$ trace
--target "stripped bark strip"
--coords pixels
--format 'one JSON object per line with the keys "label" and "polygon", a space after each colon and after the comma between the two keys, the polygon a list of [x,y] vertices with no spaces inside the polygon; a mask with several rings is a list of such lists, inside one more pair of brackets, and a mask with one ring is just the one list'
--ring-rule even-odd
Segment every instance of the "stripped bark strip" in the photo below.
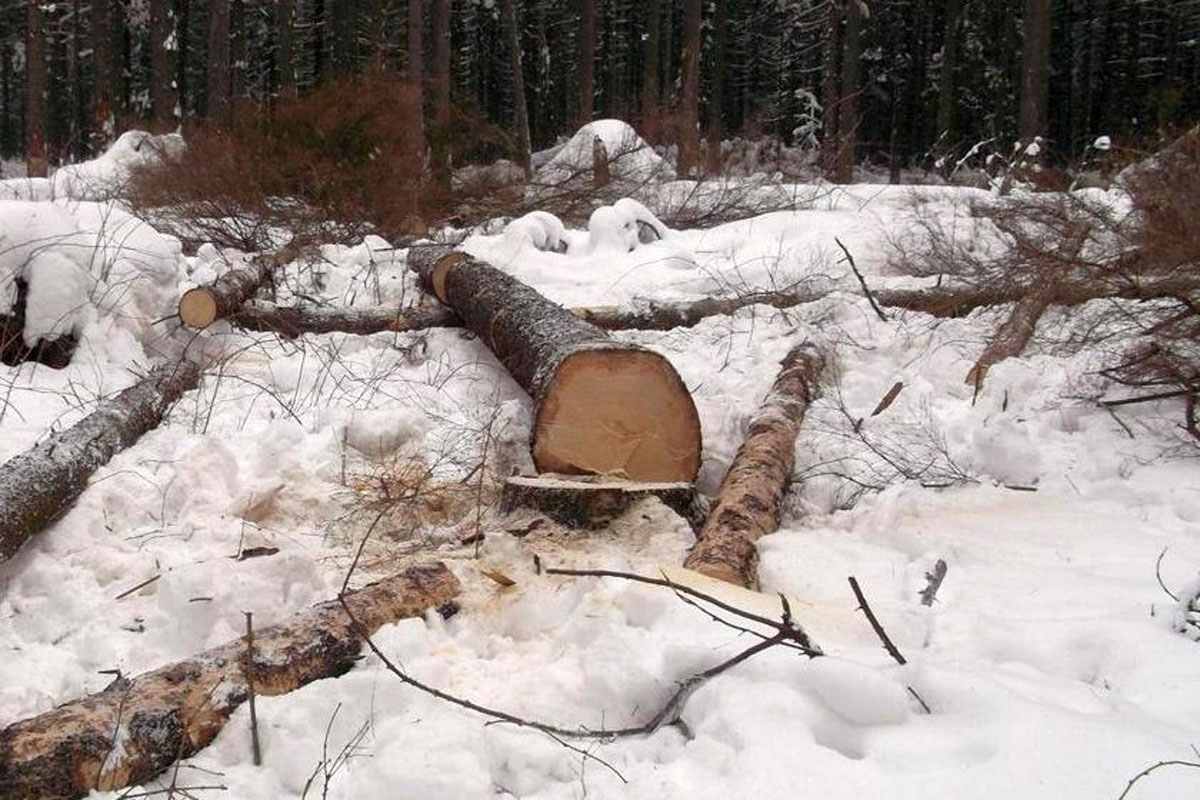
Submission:
{"label": "stripped bark strip", "polygon": [[686,387],[667,359],[649,349],[610,338],[603,330],[574,316],[517,279],[466,254],[443,248],[410,249],[409,264],[421,279],[424,288],[450,307],[496,356],[517,383],[531,395],[535,405],[534,429],[531,437],[533,461],[540,472],[611,475],[637,481],[693,481],[699,468],[701,439],[698,412]]}
{"label": "stripped bark strip", "polygon": [[386,332],[401,332],[439,327],[460,327],[461,319],[450,309],[440,305],[403,309],[390,307],[340,308],[309,306],[279,306],[263,303],[247,303],[229,316],[230,323],[247,330],[277,333],[290,339],[305,334],[318,334],[336,332],[364,335]]}
{"label": "stripped bark strip", "polygon": [[685,567],[722,580],[757,589],[757,538],[777,530],[781,502],[792,480],[795,441],[808,406],[816,396],[825,359],[811,346],[806,344],[795,348],[785,357],[773,386],[750,425],[748,433],[719,489],[715,504],[697,538],[697,543],[684,562]]}
{"label": "stripped bark strip", "polygon": [[977,392],[981,387],[989,369],[1001,361],[1020,354],[1032,337],[1038,321],[1047,308],[1053,304],[1065,274],[1074,266],[1074,262],[1085,244],[1090,229],[1090,225],[1080,225],[1073,233],[1060,254],[1053,263],[1046,265],[1039,280],[1016,304],[1009,317],[1001,326],[965,378],[966,384],[974,386]]}
{"label": "stripped bark strip", "polygon": [[30,538],[67,510],[87,486],[90,476],[117,453],[133,444],[143,435],[159,425],[169,408],[183,393],[197,386],[201,370],[196,364],[185,360],[158,367],[137,383],[104,402],[93,412],[72,426],[52,435],[33,448],[0,465],[0,563],[8,559]]}
{"label": "stripped bark strip", "polygon": [[247,642],[242,638],[131,679],[118,678],[106,689],[0,731],[0,797],[13,800],[78,798],[93,790],[106,791],[143,783],[166,770],[173,762],[193,755],[213,741],[235,709],[249,697],[249,671],[257,696],[283,695],[317,679],[343,675],[357,662],[364,638],[386,624],[449,604],[460,589],[457,579],[442,563],[419,566],[314,607],[276,626],[255,631],[252,657],[247,657]]}

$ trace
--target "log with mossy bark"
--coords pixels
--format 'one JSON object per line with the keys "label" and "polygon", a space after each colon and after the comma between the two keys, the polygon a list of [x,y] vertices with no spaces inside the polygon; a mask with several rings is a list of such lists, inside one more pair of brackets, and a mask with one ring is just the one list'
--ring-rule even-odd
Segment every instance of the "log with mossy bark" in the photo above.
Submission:
{"label": "log with mossy bark", "polygon": [[579,318],[515,278],[464,253],[440,248],[412,249],[408,260],[427,290],[456,312],[532,397],[536,408],[531,453],[539,472],[606,475],[641,481],[693,481],[699,469],[701,441],[699,418],[691,396],[671,364],[660,354],[639,346],[611,339],[603,330]]}
{"label": "log with mossy bark", "polygon": [[779,523],[780,505],[792,480],[795,442],[807,409],[817,393],[824,365],[824,357],[811,345],[800,345],[788,353],[768,395],[751,421],[747,435],[721,485],[711,512],[697,536],[697,543],[684,562],[685,567],[712,577],[753,589],[757,588],[757,539],[776,530]]}
{"label": "log with mossy bark", "polygon": [[67,510],[86,487],[90,476],[117,453],[128,447],[161,422],[170,406],[185,392],[196,387],[201,369],[191,361],[184,360],[157,367],[137,383],[105,401],[94,411],[75,424],[50,436],[38,445],[0,465],[0,562],[7,560],[30,538]]}
{"label": "log with mossy bark", "polygon": [[177,761],[197,753],[215,738],[236,708],[249,698],[251,687],[258,696],[282,695],[318,679],[341,676],[357,662],[365,639],[382,626],[435,609],[446,609],[461,588],[455,576],[441,563],[412,567],[398,574],[309,609],[278,625],[254,631],[252,647],[245,637],[130,679],[119,677],[104,690],[0,730],[0,797],[10,800],[79,798],[94,790],[109,791],[150,781]]}

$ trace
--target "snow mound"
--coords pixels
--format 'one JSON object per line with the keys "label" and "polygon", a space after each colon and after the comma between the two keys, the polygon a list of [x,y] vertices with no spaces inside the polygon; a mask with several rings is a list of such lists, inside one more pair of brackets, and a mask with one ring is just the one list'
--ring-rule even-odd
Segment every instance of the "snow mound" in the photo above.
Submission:
{"label": "snow mound", "polygon": [[104,200],[116,196],[134,168],[156,163],[166,156],[176,155],[185,147],[183,138],[177,134],[156,136],[144,131],[133,130],[123,133],[104,153],[95,159],[59,168],[50,179],[53,197],[83,200]]}
{"label": "snow mound", "polygon": [[163,235],[111,203],[0,201],[0,314],[11,314],[18,297],[18,282],[26,287],[23,339],[30,347],[40,339],[51,340],[69,334],[80,335],[89,323],[100,318],[110,318],[113,323],[144,339],[148,335],[152,321],[173,311],[177,297],[177,284],[183,272],[180,242]]}
{"label": "snow mound", "polygon": [[555,215],[544,211],[533,211],[510,222],[505,228],[503,234],[507,242],[516,250],[527,245],[541,251],[559,251],[564,245],[565,226]]}
{"label": "snow mound", "polygon": [[594,121],[583,126],[567,142],[535,175],[535,184],[556,185],[577,178],[591,180],[594,142],[598,139],[603,145],[607,153],[611,176],[613,180],[644,181],[670,178],[673,172],[669,164],[627,123],[621,120],[608,119]]}

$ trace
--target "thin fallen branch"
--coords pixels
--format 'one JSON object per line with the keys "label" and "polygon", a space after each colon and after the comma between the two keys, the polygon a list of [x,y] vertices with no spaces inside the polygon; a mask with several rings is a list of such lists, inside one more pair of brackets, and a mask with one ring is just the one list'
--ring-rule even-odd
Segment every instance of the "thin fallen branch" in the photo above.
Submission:
{"label": "thin fallen branch", "polygon": [[[848,580],[858,603],[858,608],[863,612],[872,628],[888,653],[898,664],[903,665],[907,664],[906,660],[892,641],[870,607],[855,577],[851,576]],[[926,714],[932,713],[930,708],[918,692],[911,685],[906,685],[906,690],[919,704]]]}
{"label": "thin fallen branch", "polygon": [[879,305],[867,284],[864,277],[857,267],[853,257],[847,248],[838,237],[833,237],[836,243],[842,251],[849,266],[859,283],[865,296],[873,309],[881,321],[888,322],[888,318]]}
{"label": "thin fallen branch", "polygon": [[1130,779],[1126,787],[1118,797],[1117,800],[1125,800],[1134,787],[1138,782],[1154,772],[1160,769],[1168,767],[1182,767],[1190,769],[1200,769],[1200,761],[1170,760],[1164,760],[1149,766]]}

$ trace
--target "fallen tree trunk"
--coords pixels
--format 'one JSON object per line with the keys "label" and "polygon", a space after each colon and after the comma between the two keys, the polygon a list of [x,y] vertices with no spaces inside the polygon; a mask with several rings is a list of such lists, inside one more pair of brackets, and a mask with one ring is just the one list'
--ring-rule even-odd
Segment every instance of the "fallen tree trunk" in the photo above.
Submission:
{"label": "fallen tree trunk", "polygon": [[253,256],[242,266],[231,268],[210,284],[193,288],[184,293],[178,304],[178,314],[183,324],[196,329],[204,329],[218,319],[232,315],[251,299],[270,275],[273,269],[284,265],[298,257],[300,249],[297,244],[291,243],[278,252]]}
{"label": "fallen tree trunk", "polygon": [[506,479],[501,495],[500,512],[507,514],[519,508],[534,510],[563,525],[575,528],[601,528],[625,512],[633,503],[650,496],[657,497],[697,529],[703,517],[694,484],[682,482],[639,482],[577,476],[540,475],[535,477],[516,476]]}
{"label": "fallen tree trunk", "polygon": [[642,481],[693,481],[699,469],[701,440],[698,413],[685,385],[665,357],[644,348],[610,339],[604,331],[578,318],[513,277],[467,255],[444,248],[410,249],[410,264],[428,290],[461,316],[465,325],[477,334],[534,400],[533,461],[540,472],[607,475]]}
{"label": "fallen tree trunk", "polygon": [[437,327],[458,327],[462,322],[453,311],[441,305],[404,309],[385,307],[359,308],[341,308],[306,306],[284,307],[266,304],[247,303],[227,317],[234,325],[248,330],[278,333],[285,337],[336,332],[367,335],[383,332],[399,332]]}
{"label": "fallen tree trunk", "polygon": [[815,397],[824,362],[820,354],[809,345],[800,345],[789,352],[771,389],[750,424],[748,433],[720,487],[715,504],[697,538],[697,543],[685,560],[684,566],[706,575],[753,589],[758,588],[756,539],[777,529],[781,502],[790,484],[793,470],[795,441],[808,406]]}
{"label": "fallen tree trunk", "polygon": [[161,422],[169,407],[184,393],[199,384],[200,367],[185,360],[156,368],[140,381],[101,404],[99,408],[72,426],[51,436],[30,450],[0,465],[0,563],[8,559],[30,538],[67,510],[84,489],[93,472]]}
{"label": "fallen tree trunk", "polygon": [[1072,234],[1071,238],[1064,246],[1060,260],[1046,267],[1040,279],[1017,302],[1010,315],[1001,326],[965,378],[966,383],[974,386],[977,392],[982,385],[990,368],[1001,361],[1020,354],[1032,337],[1040,318],[1048,307],[1053,303],[1066,272],[1072,267],[1086,241],[1090,226],[1082,225]]}
{"label": "fallen tree trunk", "polygon": [[106,791],[143,783],[166,770],[174,762],[197,753],[215,738],[236,708],[248,698],[251,681],[255,695],[282,695],[313,681],[346,673],[356,663],[364,639],[385,624],[448,605],[459,591],[459,582],[442,563],[412,567],[401,573],[312,608],[279,625],[254,631],[252,653],[242,638],[131,679],[119,677],[104,690],[13,725],[0,732],[0,797],[20,800],[39,798],[77,798],[93,790]]}

